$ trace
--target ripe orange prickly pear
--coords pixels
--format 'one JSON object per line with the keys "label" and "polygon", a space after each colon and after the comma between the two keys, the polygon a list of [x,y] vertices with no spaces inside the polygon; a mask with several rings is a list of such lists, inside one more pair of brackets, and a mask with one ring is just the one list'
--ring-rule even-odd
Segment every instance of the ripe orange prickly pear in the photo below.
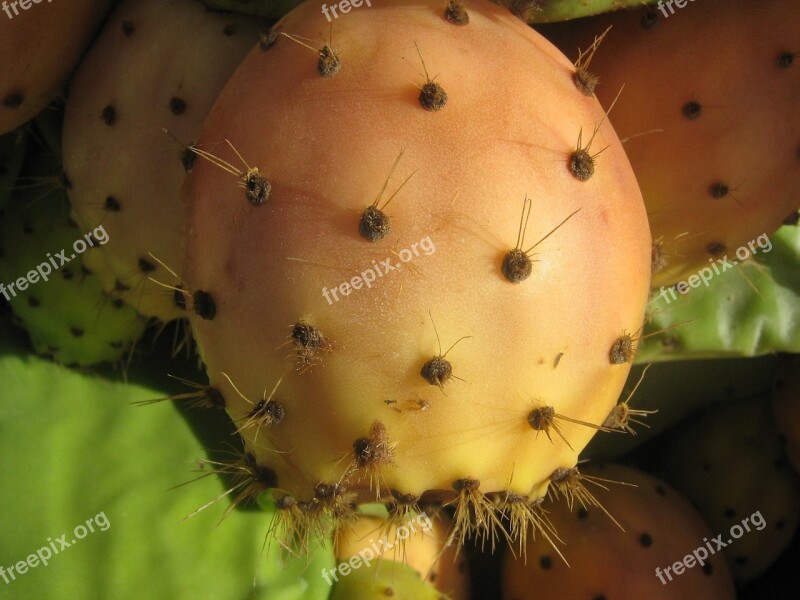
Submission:
{"label": "ripe orange prickly pear", "polygon": [[280,513],[303,529],[323,528],[352,514],[354,505],[381,498],[399,512],[436,503],[456,506],[451,542],[471,534],[492,544],[502,528],[500,513],[507,509],[523,521],[541,522],[527,502],[543,496],[554,473],[562,486],[579,485],[569,477],[581,450],[612,411],[629,370],[648,295],[651,239],[639,191],[625,154],[597,101],[574,89],[569,60],[507,10],[484,1],[469,3],[467,25],[452,24],[441,1],[415,2],[387,1],[354,9],[330,28],[316,3],[303,4],[274,27],[271,43],[252,50],[221,93],[198,143],[199,160],[184,186],[188,217],[186,302],[211,385],[219,389],[260,474],[258,489],[274,487]]}
{"label": "ripe orange prickly pear", "polygon": [[73,70],[111,4],[111,0],[58,1],[39,4],[41,0],[34,4],[30,2],[5,2],[0,13],[0,55],[2,62],[0,73],[0,136],[29,120],[45,109],[58,94]]}
{"label": "ripe orange prickly pear", "polygon": [[[771,234],[786,220],[795,218],[800,204],[800,111],[796,110],[800,92],[800,29],[800,4],[795,0],[702,0],[670,13],[665,7],[618,12],[545,30],[545,34],[571,56],[584,52],[577,74],[589,72],[600,79],[595,94],[606,107],[620,94],[613,111],[613,123],[620,136],[627,139],[625,147],[642,190],[655,242],[653,255],[654,287],[678,283],[703,269],[703,282],[738,263],[734,254],[743,247],[753,253],[758,236]],[[611,26],[592,56],[593,40]],[[693,288],[701,283],[699,276],[689,281]]]}
{"label": "ripe orange prickly pear", "polygon": [[[528,552],[527,561],[507,553],[503,567],[503,598],[510,600],[537,600],[545,598],[640,600],[644,598],[658,600],[713,598],[717,600],[733,600],[735,596],[733,581],[725,558],[716,552],[712,532],[695,509],[675,490],[655,477],[633,468],[610,464],[587,467],[584,472],[598,478],[592,492],[605,509],[618,521],[620,527],[594,506],[578,506],[571,510],[565,505],[546,506],[550,520],[565,545],[559,546],[564,558],[557,555],[545,540],[537,540]],[[608,479],[632,485],[605,484]]]}

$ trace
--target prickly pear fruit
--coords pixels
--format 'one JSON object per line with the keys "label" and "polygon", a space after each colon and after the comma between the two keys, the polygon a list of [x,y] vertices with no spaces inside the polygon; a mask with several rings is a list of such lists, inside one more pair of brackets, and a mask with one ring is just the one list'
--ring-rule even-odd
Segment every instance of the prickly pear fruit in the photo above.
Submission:
{"label": "prickly pear fruit", "polygon": [[144,332],[146,321],[130,307],[111,298],[103,291],[99,281],[84,265],[84,252],[95,251],[90,245],[98,246],[108,239],[102,230],[85,232],[77,227],[69,218],[69,203],[61,183],[61,174],[53,160],[41,155],[24,172],[27,188],[15,192],[0,221],[0,238],[2,242],[2,256],[0,260],[0,283],[5,284],[2,292],[16,316],[29,334],[35,350],[65,364],[85,366],[122,360]]}
{"label": "prickly pear fruit", "polygon": [[[466,558],[457,556],[456,546],[443,547],[447,534],[446,519],[432,519],[425,513],[416,516],[409,515],[402,523],[375,516],[363,516],[358,521],[341,523],[334,535],[338,566],[335,570],[323,572],[323,576],[329,581],[336,577],[334,586],[358,569],[374,568],[372,572],[388,572],[390,576],[398,563],[409,567],[417,573],[418,577],[445,594],[452,600],[466,600],[470,597]],[[347,562],[347,567],[341,568]]]}
{"label": "prickly pear fruit", "polygon": [[493,493],[515,502],[544,495],[552,475],[574,466],[580,451],[612,411],[629,370],[648,294],[651,241],[637,185],[620,145],[596,100],[574,89],[569,60],[504,8],[482,1],[469,4],[467,24],[454,24],[442,2],[427,0],[413,4],[391,0],[356,10],[337,22],[333,40],[318,38],[327,23],[314,2],[298,7],[276,26],[273,46],[252,50],[221,93],[198,143],[199,160],[184,187],[188,216],[186,303],[211,385],[221,390],[228,409],[263,476],[261,486],[277,488],[279,504],[303,507],[285,514],[305,528],[347,516],[353,503],[392,498],[399,510],[438,501],[456,506],[452,539],[460,542],[468,533],[487,543],[503,528]]}
{"label": "prickly pear fruit", "polygon": [[[674,284],[693,275],[699,286],[698,270],[713,278],[738,260],[734,253],[754,250],[756,237],[774,232],[790,215],[796,215],[800,202],[800,111],[796,110],[800,91],[800,30],[795,26],[800,18],[800,4],[794,0],[706,0],[689,4],[672,15],[664,7],[618,12],[562,27],[547,33],[570,57],[583,51],[576,74],[600,77],[595,93],[607,108],[619,94],[611,119],[622,138],[642,189],[654,238],[654,288]],[[592,55],[592,44],[608,27],[612,27]]]}
{"label": "prickly pear fruit", "polygon": [[329,600],[382,600],[388,597],[412,600],[451,600],[449,597],[421,579],[418,573],[408,565],[393,562],[389,565],[374,565],[353,571],[349,576],[343,578],[333,586]]}
{"label": "prickly pear fruit", "polygon": [[724,409],[712,408],[692,417],[686,424],[678,426],[660,447],[664,477],[692,501],[715,532],[721,534],[725,553],[737,582],[745,583],[765,571],[780,555],[790,542],[800,520],[800,480],[788,464],[774,424],[768,402],[763,398],[753,398],[726,405]]}
{"label": "prickly pear fruit", "polygon": [[[699,514],[680,493],[655,477],[633,468],[614,464],[599,464],[586,467],[583,472],[593,478],[592,493],[604,510],[586,503],[569,508],[563,504],[545,504],[549,520],[563,543],[552,546],[544,539],[538,539],[528,551],[527,561],[506,553],[503,566],[503,598],[507,600],[534,600],[548,598],[637,600],[643,598],[658,600],[713,598],[717,600],[733,600],[735,596],[733,581],[726,560],[705,543],[712,539],[712,532]],[[613,522],[605,512],[609,513],[618,523]]]}
{"label": "prickly pear fruit", "polygon": [[800,356],[785,357],[785,359],[775,377],[772,402],[774,420],[782,437],[786,454],[796,471],[800,474]]}
{"label": "prickly pear fruit", "polygon": [[7,2],[0,13],[0,56],[3,62],[3,68],[0,72],[0,134],[6,133],[29,120],[42,110],[57,96],[111,5],[111,0],[86,0],[79,2],[61,2],[38,4],[27,2],[28,8],[23,11],[22,3]]}
{"label": "prickly pear fruit", "polygon": [[106,290],[134,305],[140,313],[166,321],[185,316],[181,301],[176,306],[174,290],[169,289],[180,281],[168,271],[181,269],[184,209],[180,201],[180,187],[196,156],[188,148],[199,134],[203,121],[222,87],[244,55],[258,40],[258,20],[210,12],[194,0],[130,0],[120,3],[80,67],[72,83],[64,128],[64,166],[73,185],[69,192],[75,219],[85,230],[103,224],[111,239],[101,252],[87,256],[87,264],[102,280]]}

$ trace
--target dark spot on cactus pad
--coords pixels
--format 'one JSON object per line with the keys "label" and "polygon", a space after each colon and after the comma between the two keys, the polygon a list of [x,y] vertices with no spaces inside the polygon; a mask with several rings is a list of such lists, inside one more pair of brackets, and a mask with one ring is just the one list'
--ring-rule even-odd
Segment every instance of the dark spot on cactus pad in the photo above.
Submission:
{"label": "dark spot on cactus pad", "polygon": [[275,29],[271,27],[272,28],[267,29],[263,29],[259,31],[259,47],[262,52],[265,52],[274,46],[276,42],[278,37]]}
{"label": "dark spot on cactus pad", "polygon": [[119,201],[112,196],[107,196],[104,202],[104,209],[109,212],[120,212],[121,208]]}
{"label": "dark spot on cactus pad", "polygon": [[70,333],[76,338],[80,338],[84,335],[85,331],[82,329],[78,327],[71,327],[70,329]]}
{"label": "dark spot on cactus pad", "polygon": [[532,260],[525,252],[517,247],[506,254],[502,262],[501,271],[508,281],[514,283],[519,283],[527,279],[532,272]]}
{"label": "dark spot on cactus pad", "polygon": [[116,122],[117,118],[117,114],[115,109],[112,105],[108,105],[101,111],[101,118],[105,124],[109,126],[113,126]]}
{"label": "dark spot on cactus pad", "polygon": [[296,506],[297,502],[293,496],[287,494],[277,499],[275,503],[276,508],[280,510],[287,510],[292,508]]}
{"label": "dark spot on cactus pad", "polygon": [[718,199],[725,197],[729,191],[729,187],[725,183],[719,182],[715,182],[709,186],[709,193],[713,198]]}
{"label": "dark spot on cactus pad", "polygon": [[185,101],[178,97],[174,97],[170,99],[169,108],[172,113],[177,116],[184,114],[186,110],[187,106]]}
{"label": "dark spot on cactus pad", "polygon": [[393,450],[385,427],[382,422],[376,421],[371,427],[368,437],[359,438],[353,443],[356,465],[361,468],[371,465],[375,465],[391,463],[393,458]]}
{"label": "dark spot on cactus pad", "polygon": [[75,275],[74,271],[68,267],[65,268],[61,270],[62,277],[66,280],[71,280]]}
{"label": "dark spot on cactus pad", "polygon": [[66,172],[62,172],[59,177],[59,181],[62,187],[67,190],[72,190],[72,185],[71,181]]}
{"label": "dark spot on cactus pad", "polygon": [[123,300],[119,298],[116,298],[112,300],[112,306],[115,308],[119,309],[124,308],[125,304]]}
{"label": "dark spot on cactus pad", "polygon": [[173,292],[173,302],[176,307],[181,310],[186,310],[186,299],[185,292],[181,289],[175,289]]}
{"label": "dark spot on cactus pad", "polygon": [[656,484],[654,489],[659,496],[666,496],[667,492],[666,488],[662,485],[660,484]]}
{"label": "dark spot on cactus pad", "polygon": [[800,212],[794,211],[788,216],[784,219],[783,224],[789,226],[797,226],[800,221]]}
{"label": "dark spot on cactus pad", "polygon": [[207,385],[204,389],[205,397],[208,407],[218,409],[223,409],[226,407],[225,398],[219,389]]}
{"label": "dark spot on cactus pad", "polygon": [[633,350],[633,340],[630,334],[624,334],[615,340],[610,350],[609,355],[610,363],[613,365],[623,364],[630,361],[634,353]]}
{"label": "dark spot on cactus pad", "polygon": [[667,260],[663,249],[663,245],[659,240],[652,243],[651,252],[651,273],[655,274],[661,271],[667,264]]}
{"label": "dark spot on cactus pad", "polygon": [[685,104],[682,108],[682,113],[687,119],[692,120],[699,118],[702,113],[702,106],[698,102],[694,101],[690,101]]}
{"label": "dark spot on cactus pad", "polygon": [[780,519],[776,522],[775,527],[776,529],[781,530],[785,528],[786,523],[785,519]]}
{"label": "dark spot on cactus pad", "polygon": [[223,29],[223,34],[228,37],[232,36],[236,34],[238,30],[238,26],[234,23],[230,23],[225,25]]}
{"label": "dark spot on cactus pad", "polygon": [[651,546],[653,542],[652,538],[649,534],[645,533],[644,533],[640,535],[639,540],[640,545],[646,548],[650,547]]}
{"label": "dark spot on cactus pad", "polygon": [[650,7],[648,7],[641,19],[640,22],[641,27],[646,30],[650,30],[653,29],[659,24],[660,20],[656,10]]}
{"label": "dark spot on cactus pad", "polygon": [[538,431],[548,430],[553,424],[555,416],[555,409],[551,406],[545,406],[533,409],[529,414],[527,418],[527,421],[531,428]]}
{"label": "dark spot on cactus pad", "polygon": [[705,247],[708,253],[713,256],[721,256],[726,252],[727,248],[722,242],[711,242]]}
{"label": "dark spot on cactus pad", "polygon": [[479,480],[469,478],[465,478],[454,481],[452,485],[453,489],[458,492],[473,491],[477,491],[480,486]]}
{"label": "dark spot on cactus pad", "polygon": [[200,290],[194,292],[192,298],[193,308],[196,314],[201,318],[205,320],[213,320],[216,314],[216,304],[212,296],[207,292]]}
{"label": "dark spot on cactus pad", "polygon": [[24,101],[24,94],[19,92],[15,92],[7,95],[3,99],[2,103],[4,107],[9,108],[15,109],[22,105]]}
{"label": "dark spot on cactus pad", "polygon": [[736,556],[734,560],[737,565],[743,565],[747,563],[749,559],[745,556]]}
{"label": "dark spot on cactus pad", "polygon": [[706,563],[706,564],[702,566],[702,570],[705,575],[710,576],[712,575],[713,571],[713,567],[711,563]]}
{"label": "dark spot on cactus pad", "polygon": [[120,341],[111,341],[113,342],[109,342],[109,346],[113,348],[118,350],[124,347],[124,343]]}
{"label": "dark spot on cactus pad", "polygon": [[196,147],[196,142],[192,142],[181,150],[181,162],[186,173],[191,172],[195,163],[197,157],[197,153],[193,151]]}
{"label": "dark spot on cactus pad", "polygon": [[301,366],[306,366],[312,364],[318,360],[318,354],[320,350],[329,350],[330,346],[320,329],[302,320],[293,326],[291,338],[296,347],[298,362]]}
{"label": "dark spot on cactus pad", "polygon": [[547,555],[542,555],[539,562],[540,567],[544,570],[548,570],[552,568],[552,561],[551,557]]}
{"label": "dark spot on cactus pad", "polygon": [[245,182],[246,197],[249,203],[254,206],[260,206],[268,199],[271,193],[272,186],[265,176],[261,174],[255,169],[250,169],[246,175]]}
{"label": "dark spot on cactus pad", "polygon": [[593,96],[597,85],[599,82],[599,77],[591,73],[584,68],[577,68],[573,75],[573,80],[580,92],[589,97]]}
{"label": "dark spot on cactus pad", "polygon": [[135,31],[135,25],[130,21],[126,20],[122,22],[121,28],[123,33],[126,37],[130,37]]}
{"label": "dark spot on cactus pad", "polygon": [[392,489],[391,494],[392,496],[397,503],[404,506],[412,506],[418,503],[419,499],[417,495],[410,493],[402,493]]}
{"label": "dark spot on cactus pad", "polygon": [[315,499],[322,501],[328,501],[333,500],[336,496],[340,495],[342,491],[338,483],[329,484],[327,483],[318,483],[315,487]]}
{"label": "dark spot on cactus pad", "polygon": [[450,23],[456,25],[465,25],[469,23],[469,16],[462,1],[457,0],[448,0],[445,10],[445,19]]}
{"label": "dark spot on cactus pad", "polygon": [[725,517],[729,518],[733,518],[736,514],[735,510],[731,508],[726,508],[723,513]]}
{"label": "dark spot on cactus pad", "polygon": [[394,592],[393,588],[389,587],[387,587],[384,591],[384,595],[388,597],[390,597],[394,596]]}
{"label": "dark spot on cactus pad", "polygon": [[130,290],[130,288],[119,280],[120,279],[116,279],[115,282],[113,290],[115,292],[121,293],[126,292]]}
{"label": "dark spot on cactus pad", "polygon": [[259,426],[268,427],[272,427],[281,423],[285,417],[286,412],[284,407],[277,399],[265,399],[258,402],[253,409],[249,416],[250,419],[255,419]]}
{"label": "dark spot on cactus pad", "polygon": [[138,267],[141,272],[146,273],[153,273],[156,269],[156,265],[151,262],[143,257],[138,258]]}
{"label": "dark spot on cactus pad", "polygon": [[787,69],[792,65],[794,61],[795,55],[789,52],[784,52],[778,55],[776,60],[776,64],[778,68]]}
{"label": "dark spot on cactus pad", "polygon": [[341,61],[330,45],[326,44],[319,52],[318,66],[318,70],[321,75],[326,78],[330,78],[337,74],[341,67]]}
{"label": "dark spot on cactus pad", "polygon": [[36,308],[40,306],[40,301],[36,298],[32,296],[28,296],[27,302],[28,302],[29,307],[34,308]]}
{"label": "dark spot on cactus pad", "polygon": [[441,110],[446,104],[448,99],[448,95],[441,85],[433,81],[427,81],[422,87],[418,99],[419,103],[424,109],[432,112]]}
{"label": "dark spot on cactus pad", "polygon": [[594,173],[594,159],[584,147],[571,153],[568,162],[568,168],[575,178],[583,182],[588,181]]}
{"label": "dark spot on cactus pad", "polygon": [[392,229],[390,218],[380,209],[375,206],[370,206],[365,209],[361,216],[359,224],[359,232],[361,236],[371,242],[376,242],[381,240],[388,236]]}
{"label": "dark spot on cactus pad", "polygon": [[34,233],[35,229],[34,231],[33,225],[29,222],[25,221],[22,228],[23,232],[24,233],[29,235]]}
{"label": "dark spot on cactus pad", "polygon": [[278,477],[274,470],[268,467],[260,465],[255,465],[252,467],[252,472],[254,481],[258,486],[264,489],[275,488],[278,484]]}
{"label": "dark spot on cactus pad", "polygon": [[577,512],[577,516],[578,520],[585,520],[588,518],[589,514],[588,510],[584,507],[580,507]]}
{"label": "dark spot on cactus pad", "polygon": [[434,385],[441,386],[451,378],[453,371],[451,363],[444,356],[437,356],[427,361],[420,370],[420,374],[429,384]]}

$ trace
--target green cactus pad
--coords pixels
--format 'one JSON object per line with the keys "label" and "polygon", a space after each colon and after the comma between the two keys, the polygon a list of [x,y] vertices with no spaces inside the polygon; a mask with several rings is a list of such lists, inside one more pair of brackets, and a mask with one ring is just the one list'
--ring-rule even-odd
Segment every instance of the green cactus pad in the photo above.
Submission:
{"label": "green cactus pad", "polygon": [[[0,281],[4,286],[4,299],[8,300],[15,315],[29,334],[35,350],[65,364],[85,366],[121,360],[144,332],[146,321],[131,308],[107,296],[96,278],[83,267],[79,249],[86,244],[85,232],[80,231],[69,219],[69,204],[60,181],[60,173],[51,158],[38,157],[25,174],[26,186],[14,195],[0,222],[0,239],[2,243],[2,255],[0,259]],[[58,254],[63,250],[68,263],[62,265]]]}
{"label": "green cactus pad", "polygon": [[[723,357],[754,356],[777,352],[800,353],[800,227],[786,226],[768,238],[759,237],[764,248],[754,243],[757,252],[748,260],[725,270],[718,265],[719,274],[714,274],[707,287],[701,283],[683,296],[676,291],[674,301],[668,289],[655,291],[649,307],[651,319],[644,331],[636,362]],[[731,256],[728,260],[732,266],[737,257]]]}
{"label": "green cactus pad", "polygon": [[[111,382],[76,372],[31,355],[5,341],[8,332],[0,329],[0,375],[3,410],[0,416],[0,468],[5,482],[0,488],[1,563],[10,582],[0,581],[1,596],[10,600],[72,598],[87,600],[231,600],[325,600],[330,589],[319,574],[322,568],[333,566],[332,553],[319,548],[309,558],[281,560],[279,548],[261,549],[273,516],[268,512],[235,510],[217,525],[228,503],[226,499],[188,519],[184,517],[225,491],[218,477],[206,477],[187,485],[170,489],[197,476],[192,471],[206,452],[187,423],[169,402],[144,408],[133,407],[131,403],[166,395],[170,383],[161,381],[157,387]],[[70,543],[74,528],[102,512],[110,525],[97,529],[51,558],[47,567],[40,563],[13,581],[6,571],[49,543],[65,533]],[[148,372],[156,371],[166,358],[160,357],[147,365]],[[221,448],[229,435],[225,431],[213,440]]]}
{"label": "green cactus pad", "polygon": [[[390,597],[405,599],[424,600],[448,600],[448,597],[423,581],[415,570],[404,564],[392,561],[385,561],[380,563],[353,569],[346,574],[337,574],[338,580],[333,587],[329,600],[380,600]],[[348,563],[343,563],[339,566],[347,568]]]}

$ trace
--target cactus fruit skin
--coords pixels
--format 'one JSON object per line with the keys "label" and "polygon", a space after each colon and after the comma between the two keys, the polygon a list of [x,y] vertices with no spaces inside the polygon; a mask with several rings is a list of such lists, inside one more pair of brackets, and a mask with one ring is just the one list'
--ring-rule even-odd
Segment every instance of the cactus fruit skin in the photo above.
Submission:
{"label": "cactus fruit skin", "polygon": [[111,0],[87,0],[79,2],[58,2],[34,5],[12,18],[0,12],[0,55],[3,61],[3,68],[0,72],[0,134],[6,133],[28,121],[45,108],[57,96],[111,5]]}
{"label": "cactus fruit skin", "polygon": [[[105,362],[120,362],[145,331],[146,320],[130,307],[112,299],[103,291],[99,281],[84,265],[85,254],[79,254],[58,270],[53,269],[47,281],[40,279],[10,299],[11,309],[29,334],[36,352],[50,356],[57,361],[72,366],[90,366]],[[0,261],[0,282],[14,282],[48,259],[48,252],[54,257],[63,249],[68,259],[73,251],[73,243],[84,238],[84,232],[69,219],[69,205],[65,191],[60,185],[60,171],[52,158],[41,155],[32,159],[24,172],[27,177],[42,178],[51,189],[38,185],[14,193],[0,220],[0,238],[2,242],[2,257]]]}
{"label": "cactus fruit skin", "polygon": [[[351,566],[355,565],[348,574],[337,573],[338,585],[347,588],[345,581],[356,569],[371,569],[371,573],[382,572],[389,574],[387,582],[392,583],[391,575],[398,564],[410,567],[420,579],[425,581],[432,587],[447,595],[450,600],[470,600],[469,581],[466,557],[457,555],[457,546],[442,547],[447,537],[449,520],[442,512],[434,518],[424,514],[415,516],[409,515],[402,523],[394,522],[378,516],[361,516],[356,522],[343,522],[335,533],[335,546],[338,565],[352,560]],[[403,597],[415,598],[411,594],[403,595],[401,590],[395,590]],[[363,585],[360,581],[357,586]]]}
{"label": "cactus fruit skin", "polygon": [[[800,93],[799,62],[800,33],[795,25],[800,18],[800,4],[792,0],[770,0],[756,3],[745,0],[706,0],[691,3],[667,18],[653,8],[618,12],[544,31],[569,57],[589,48],[594,38],[612,26],[592,59],[589,70],[601,79],[596,94],[606,108],[620,94],[610,118],[624,143],[642,189],[655,243],[653,287],[672,285],[727,256],[732,264],[737,250],[763,234],[772,234],[800,205],[800,114],[796,108]],[[656,16],[655,20],[642,20],[648,13]]]}
{"label": "cactus fruit skin", "polygon": [[734,539],[723,549],[738,583],[747,582],[765,571],[780,555],[790,543],[800,518],[800,479],[788,464],[766,398],[759,397],[725,405],[724,408],[712,408],[692,417],[687,423],[679,426],[659,445],[663,477],[690,499],[716,533],[725,533],[724,541],[731,537],[728,532],[744,518],[759,512],[766,525],[751,527],[738,539]]}
{"label": "cactus fruit skin", "polygon": [[393,597],[405,600],[451,600],[451,598],[425,582],[420,577],[417,572],[407,565],[394,562],[380,566],[374,565],[370,567],[355,570],[346,577],[341,578],[332,588],[329,600],[382,600],[388,597]]}
{"label": "cactus fruit skin", "polygon": [[[606,489],[591,485],[592,492],[619,524],[622,530],[597,508],[576,505],[571,512],[563,503],[552,506],[545,504],[548,515],[564,544],[559,547],[570,566],[566,565],[545,540],[539,539],[528,549],[527,561],[506,553],[503,565],[503,598],[510,600],[537,600],[541,598],[614,598],[618,600],[637,600],[643,598],[662,600],[712,598],[720,600],[732,600],[736,597],[730,571],[724,557],[709,553],[704,568],[697,563],[680,574],[670,573],[671,581],[663,571],[709,540],[714,536],[699,514],[681,494],[662,481],[637,469],[609,463],[587,466],[584,473],[595,477],[632,484],[638,487],[600,482]],[[657,575],[656,568],[662,569],[663,584]]]}
{"label": "cactus fruit skin", "polygon": [[173,291],[147,278],[172,286],[180,282],[166,270],[180,271],[183,261],[184,208],[180,200],[180,187],[195,155],[186,148],[198,137],[202,124],[220,90],[244,55],[258,40],[258,19],[212,13],[193,0],[175,0],[165,3],[158,0],[129,0],[119,4],[77,72],[71,86],[64,128],[64,164],[72,184],[70,192],[74,218],[85,230],[104,224],[111,241],[98,252],[87,257],[87,265],[102,278],[105,289],[135,306],[140,313],[166,321],[185,316],[185,311],[175,304]]}
{"label": "cactus fruit skin", "polygon": [[[420,502],[441,501],[459,505],[464,530],[471,506],[495,514],[486,494],[506,491],[539,497],[556,469],[571,466],[596,429],[566,418],[601,424],[614,406],[626,377],[648,294],[651,240],[638,188],[620,145],[597,102],[575,89],[568,59],[504,8],[485,2],[470,3],[468,25],[449,23],[441,2],[429,0],[414,4],[387,1],[338,20],[332,50],[312,51],[286,36],[317,39],[327,23],[314,3],[302,5],[277,25],[276,44],[251,52],[222,91],[197,147],[235,164],[239,176],[201,159],[183,187],[189,208],[186,285],[190,320],[211,384],[222,391],[226,405],[258,464],[273,471],[276,489],[334,518],[347,497],[362,501],[399,494]],[[387,239],[371,243],[361,235],[360,218],[388,183],[376,206],[396,194],[386,211],[394,225]],[[351,290],[336,302],[326,301],[323,290],[383,260],[394,268],[369,288]],[[503,275],[521,228],[527,232],[523,251],[539,241],[530,279],[514,284]],[[594,148],[605,148],[589,181],[580,181],[569,169],[581,129],[584,149],[595,128]],[[551,407],[563,439],[533,417]],[[414,243],[419,253],[413,265],[401,265]],[[421,69],[420,54],[430,76],[408,79]],[[333,56],[342,56],[338,72],[330,76]],[[534,208],[529,224],[521,216],[526,206]],[[240,159],[220,140],[230,140]]]}
{"label": "cactus fruit skin", "polygon": [[786,454],[796,471],[800,474],[800,356],[786,356],[783,362],[775,376],[772,401],[774,420],[780,432]]}

